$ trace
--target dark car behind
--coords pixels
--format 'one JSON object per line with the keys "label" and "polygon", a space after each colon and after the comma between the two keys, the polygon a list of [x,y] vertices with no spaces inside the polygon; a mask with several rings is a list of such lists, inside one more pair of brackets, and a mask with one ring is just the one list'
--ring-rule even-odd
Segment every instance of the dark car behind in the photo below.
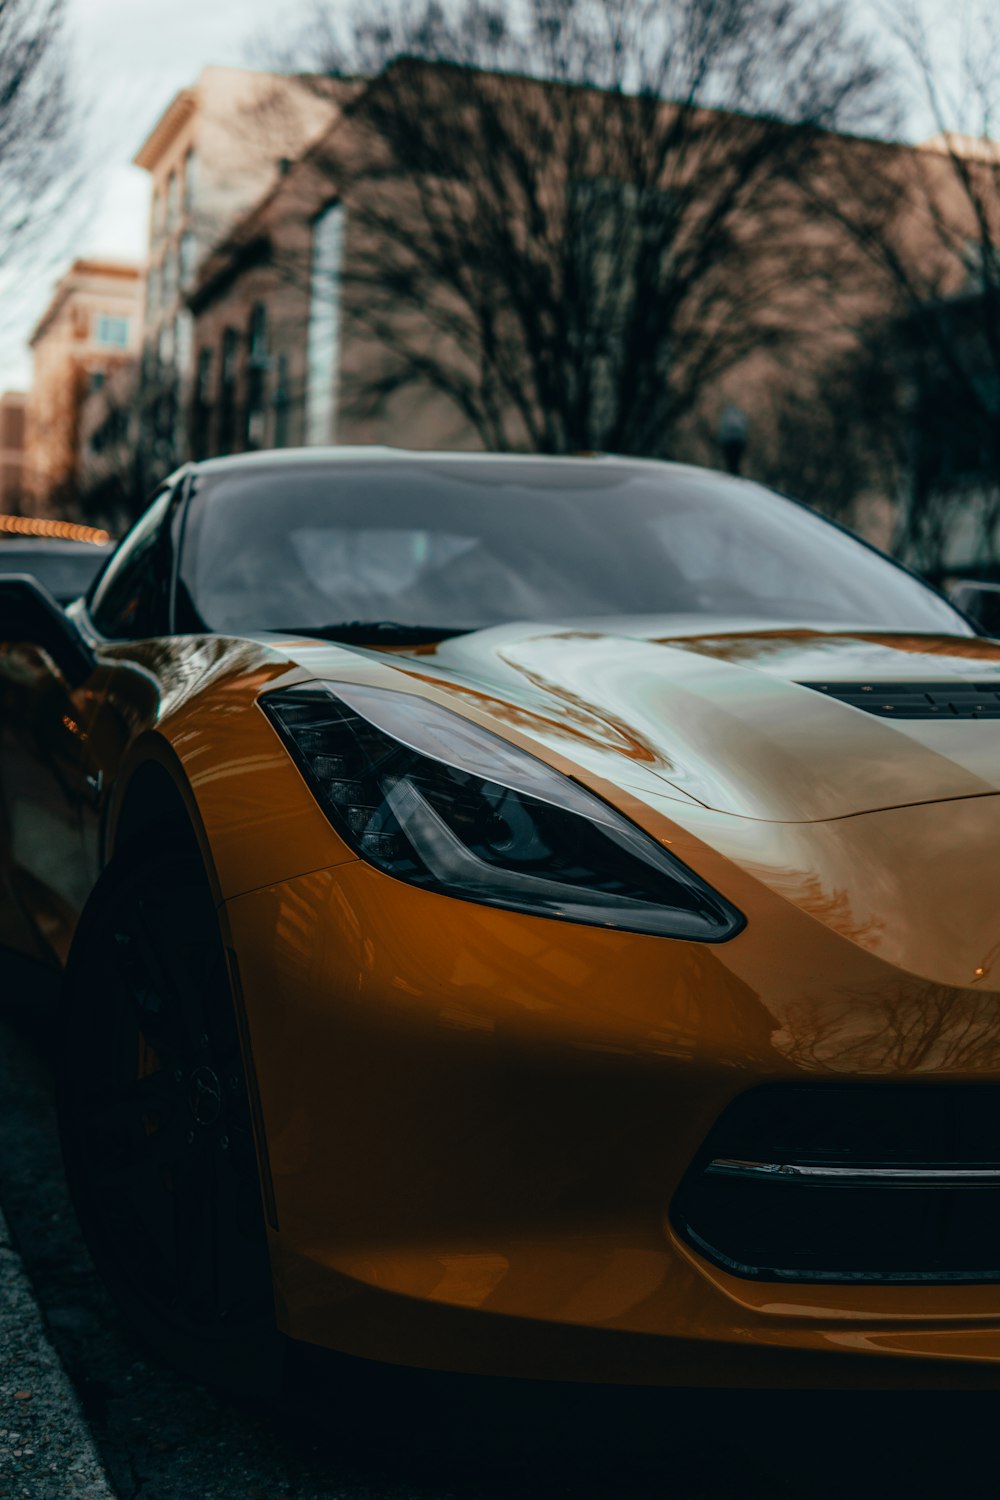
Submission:
{"label": "dark car behind", "polygon": [[45,587],[61,605],[65,605],[85,592],[112,549],[112,543],[98,543],[35,537],[20,537],[2,536],[0,540],[0,573],[29,574]]}

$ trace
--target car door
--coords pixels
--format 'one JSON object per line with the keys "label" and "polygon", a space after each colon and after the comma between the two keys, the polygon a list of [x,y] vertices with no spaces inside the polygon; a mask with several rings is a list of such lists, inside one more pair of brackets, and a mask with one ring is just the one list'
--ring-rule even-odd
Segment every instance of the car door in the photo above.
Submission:
{"label": "car door", "polygon": [[94,765],[94,793],[81,807],[81,833],[84,862],[92,884],[101,866],[101,845],[106,802],[130,739],[156,719],[162,688],[158,670],[166,654],[164,640],[171,632],[177,534],[180,529],[184,487],[183,475],[161,488],[79,609],[80,625],[93,645],[99,664],[100,699],[91,722],[89,751]]}
{"label": "car door", "polygon": [[[102,706],[118,664],[101,647],[100,636],[88,629],[89,613],[81,602],[66,611],[71,628],[81,631],[92,649],[94,669],[82,682],[71,683],[44,646],[30,640],[0,641],[0,942],[32,957],[63,962],[76,922],[96,877],[95,828],[107,789],[106,754],[98,730]],[[173,487],[166,487],[121,544],[96,583],[94,600],[103,602],[100,618],[120,630],[165,627],[170,584],[156,571],[161,562],[161,529],[173,503]]]}

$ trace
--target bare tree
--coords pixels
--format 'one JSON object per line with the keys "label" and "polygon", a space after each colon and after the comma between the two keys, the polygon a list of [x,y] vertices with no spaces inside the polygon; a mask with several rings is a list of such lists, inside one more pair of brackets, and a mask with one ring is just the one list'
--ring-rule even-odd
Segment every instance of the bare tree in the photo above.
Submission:
{"label": "bare tree", "polygon": [[784,380],[772,382],[762,420],[757,425],[753,460],[754,476],[784,492],[802,498],[832,518],[855,527],[887,546],[893,539],[896,517],[893,504],[909,460],[910,443],[905,414],[905,389],[894,365],[896,352],[891,332],[874,319],[872,327],[854,335],[838,352],[816,362],[803,359],[795,363]]}
{"label": "bare tree", "polygon": [[858,349],[878,352],[883,375],[879,407],[884,432],[892,431],[900,456],[900,513],[896,550],[937,579],[958,565],[995,568],[1000,544],[1000,143],[996,138],[1000,100],[1000,17],[989,0],[968,0],[938,17],[932,30],[914,0],[888,0],[885,9],[899,49],[899,74],[908,80],[914,117],[931,122],[935,133],[918,148],[889,148],[875,144],[841,157],[836,168],[812,184],[813,204],[850,233],[872,267],[873,285],[882,284],[883,312],[858,329]]}
{"label": "bare tree", "polygon": [[[309,65],[325,76],[371,78],[344,104],[344,121],[311,160],[346,207],[349,244],[339,274],[346,400],[355,414],[378,412],[410,390],[444,396],[485,446],[555,452],[600,449],[649,454],[676,453],[683,424],[708,390],[752,353],[780,350],[812,326],[818,284],[829,294],[832,260],[843,256],[805,211],[801,186],[816,166],[826,131],[884,127],[888,94],[871,46],[854,35],[841,5],[823,0],[606,0],[526,0],[514,14],[475,0],[427,4],[418,12],[388,0],[379,8],[359,4],[345,27],[321,4],[311,23]],[[288,263],[285,273],[305,277],[308,268]]]}
{"label": "bare tree", "polygon": [[[907,326],[912,352],[917,437],[912,498],[907,515],[909,538],[919,551],[924,533],[939,531],[942,501],[965,509],[969,540],[965,545],[985,566],[996,565],[1000,514],[1000,140],[997,136],[1000,102],[1000,19],[994,7],[975,0],[960,7],[951,20],[956,47],[955,84],[949,88],[940,50],[910,0],[901,9],[898,28],[920,90],[939,132],[924,154],[918,179],[919,209],[937,243],[929,276],[902,247],[888,258],[908,312]],[[940,573],[950,551],[946,545],[934,560]]]}
{"label": "bare tree", "polygon": [[64,189],[74,161],[74,114],[70,93],[65,42],[65,0],[0,0],[0,272],[7,272],[5,283],[10,287],[13,268],[23,266],[64,205]]}

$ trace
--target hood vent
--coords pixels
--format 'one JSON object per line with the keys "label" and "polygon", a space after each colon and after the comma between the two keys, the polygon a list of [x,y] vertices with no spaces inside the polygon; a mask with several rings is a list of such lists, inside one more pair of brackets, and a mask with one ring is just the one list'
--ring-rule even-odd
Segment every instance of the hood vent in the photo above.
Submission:
{"label": "hood vent", "polygon": [[987,685],[960,680],[949,682],[835,682],[831,683],[805,682],[798,684],[880,717],[930,720],[935,718],[954,719],[1000,718],[1000,677]]}

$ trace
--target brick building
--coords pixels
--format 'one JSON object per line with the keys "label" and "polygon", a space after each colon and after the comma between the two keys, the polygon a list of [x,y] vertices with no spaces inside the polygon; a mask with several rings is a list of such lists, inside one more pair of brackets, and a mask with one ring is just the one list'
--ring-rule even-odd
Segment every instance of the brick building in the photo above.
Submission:
{"label": "brick building", "polygon": [[25,492],[30,513],[45,514],[74,503],[78,489],[80,454],[80,412],[88,394],[100,388],[116,368],[133,359],[139,350],[143,281],[139,266],[99,259],[76,259],[60,280],[47,307],[30,338],[34,366],[32,386],[27,405],[25,468]]}
{"label": "brick building", "polygon": [[[193,317],[193,383],[186,417],[194,457],[271,446],[383,442],[412,447],[476,448],[483,440],[431,377],[386,384],[377,401],[357,402],[350,397],[360,383],[376,388],[384,350],[350,298],[359,296],[356,269],[371,253],[371,216],[358,201],[369,189],[354,163],[363,150],[383,169],[372,150],[369,99],[381,80],[356,82],[326,133],[296,160],[200,263],[186,300]],[[724,467],[730,431],[741,430],[741,446],[760,469],[771,460],[773,409],[789,390],[803,387],[803,367],[814,379],[850,338],[844,330],[882,314],[885,294],[833,218],[817,219],[805,232],[811,262],[836,264],[841,283],[820,300],[801,263],[789,268],[787,250],[763,232],[753,253],[761,284],[769,286],[775,326],[784,318],[809,331],[796,352],[784,347],[780,364],[765,341],[723,376],[707,379],[699,404],[682,431],[683,457]],[[875,158],[878,171],[904,171],[913,149],[831,135],[828,145],[831,159],[840,152]],[[413,183],[392,182],[402,219]],[[445,91],[455,70],[427,63]],[[439,323],[424,330],[428,351],[442,338]],[[515,85],[538,96],[547,86],[525,78]],[[628,184],[581,183],[599,195]]]}
{"label": "brick building", "polygon": [[[343,400],[344,369],[379,361],[379,350],[345,329],[341,274],[346,256],[365,253],[351,227],[350,194],[339,195],[328,171],[329,137],[290,166],[288,172],[204,261],[187,300],[193,316],[195,376],[188,416],[192,456],[272,447],[380,443],[419,448],[472,449],[482,445],[461,415],[430,386],[386,396],[375,409],[361,414]],[[334,130],[346,134],[350,123],[339,120]]]}
{"label": "brick building", "polygon": [[199,262],[247,210],[266,193],[290,160],[299,156],[313,138],[328,126],[333,106],[326,86],[299,78],[211,65],[203,70],[192,87],[179,91],[133,158],[152,178],[147,275],[142,327],[142,365],[138,393],[144,426],[143,446],[149,449],[154,466],[168,467],[186,455],[186,432],[179,416],[191,397],[191,318],[185,301]]}
{"label": "brick building", "polygon": [[[182,458],[274,446],[376,442],[418,447],[471,448],[483,445],[477,430],[431,378],[385,383],[377,400],[352,401],[359,374],[376,390],[386,353],[358,315],[355,268],[373,251],[363,211],[369,183],[355,168],[362,138],[379,112],[367,110],[380,79],[328,81],[282,78],[230,69],[206,69],[193,87],[178,94],[135,157],[154,177],[141,369],[134,384],[123,374],[87,406],[87,450],[99,486],[139,454],[134,487],[140,495]],[[744,471],[812,498],[835,470],[855,516],[879,542],[888,542],[905,483],[898,432],[878,452],[851,430],[852,375],[841,381],[849,396],[844,411],[836,411],[828,374],[856,352],[860,331],[878,328],[889,316],[891,291],[838,223],[838,214],[816,214],[800,239],[801,259],[789,264],[787,246],[747,221],[739,229],[754,246],[740,273],[766,286],[775,323],[801,328],[799,341],[771,344],[766,336],[731,367],[707,378],[670,451],[672,455],[714,465],[743,464]],[[952,178],[946,142],[920,148],[827,134],[816,162],[843,190],[864,196],[867,183],[891,183],[911,242],[930,260],[940,255],[933,218],[917,211],[917,179],[938,172],[944,215]],[[939,283],[945,295],[964,296],[964,270],[956,256],[945,256]],[[627,194],[628,183],[585,181],[596,208],[609,189]],[[392,180],[402,213],[413,182]],[[423,64],[436,74],[444,93],[454,72]],[[523,79],[515,86],[543,94],[546,85]],[[963,238],[961,202],[955,206],[957,244]],[[970,144],[970,157],[982,157],[983,143]],[[427,324],[427,345],[442,335]],[[814,418],[829,407],[826,425]]]}

